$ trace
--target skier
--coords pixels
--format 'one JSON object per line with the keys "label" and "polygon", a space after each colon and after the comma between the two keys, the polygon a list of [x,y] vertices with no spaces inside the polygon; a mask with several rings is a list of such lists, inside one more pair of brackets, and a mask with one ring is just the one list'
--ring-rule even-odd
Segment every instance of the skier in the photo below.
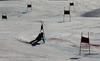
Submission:
{"label": "skier", "polygon": [[44,37],[44,33],[42,32],[40,33],[39,34],[36,39],[31,41],[30,44],[40,44],[38,42],[42,40],[43,40],[43,43],[45,43]]}

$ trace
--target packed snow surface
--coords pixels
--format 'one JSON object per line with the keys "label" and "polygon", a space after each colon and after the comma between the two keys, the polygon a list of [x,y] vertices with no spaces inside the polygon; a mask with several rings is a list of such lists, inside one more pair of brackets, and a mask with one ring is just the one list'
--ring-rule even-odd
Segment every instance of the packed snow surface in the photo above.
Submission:
{"label": "packed snow surface", "polygon": [[[100,26],[100,4],[99,5],[100,1],[98,0],[61,0],[63,1],[57,0],[16,0],[17,1],[9,0],[11,1],[7,0],[4,1],[0,0],[0,12],[1,16],[0,25],[0,61],[100,61],[100,32],[99,30]],[[35,39],[39,33],[40,31],[41,25],[41,21],[45,22],[44,23],[44,30],[46,41],[45,39],[46,43],[44,44],[37,45],[35,46],[31,46],[33,45],[23,43],[19,41],[20,39],[24,41],[30,42],[30,41]],[[90,55],[86,54],[89,52],[84,51],[83,50],[81,55],[79,55],[80,44],[81,38],[81,32],[83,32],[83,36],[88,37],[88,31],[89,33],[90,42],[91,46],[90,47],[91,53]],[[66,10],[69,10],[69,2],[74,2],[74,5],[76,6],[72,6],[70,7],[71,15],[71,22],[69,16],[70,15],[66,15],[65,18],[65,19],[63,22],[64,6]],[[8,19],[2,19],[2,14],[5,14],[6,12]],[[27,4],[32,4],[32,12],[30,8],[29,7],[27,12]],[[99,45],[99,46],[93,46],[95,45]],[[42,44],[42,41],[41,42]]]}

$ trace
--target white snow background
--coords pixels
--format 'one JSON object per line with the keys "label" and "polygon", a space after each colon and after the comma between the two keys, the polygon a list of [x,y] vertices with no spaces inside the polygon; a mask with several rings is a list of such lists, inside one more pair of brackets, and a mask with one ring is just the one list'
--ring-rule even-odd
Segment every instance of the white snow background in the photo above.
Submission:
{"label": "white snow background", "polygon": [[[100,1],[98,0],[62,0],[64,1],[56,0],[30,0],[12,1],[3,1],[1,0],[0,3],[0,18],[1,16],[0,25],[0,61],[99,61],[100,59],[100,47],[93,46],[89,47],[91,48],[91,53],[94,53],[94,55],[83,55],[86,53],[82,52],[82,55],[79,55],[79,50],[81,38],[81,33],[82,31],[84,36],[88,36],[88,31],[90,34],[90,43],[93,44],[100,44],[100,5]],[[28,44],[22,43],[17,40],[21,39],[30,42],[30,41],[35,39],[40,31],[41,23],[40,21],[44,21],[44,30],[45,32],[46,42],[47,43],[34,46]],[[71,7],[71,23],[69,20],[69,16],[67,15],[64,17],[66,18],[64,22],[62,22],[63,20],[64,7],[67,9],[65,10],[69,10],[69,2],[74,2],[75,6],[75,10],[74,12],[74,7]],[[27,10],[26,5],[27,7],[27,3],[31,3],[32,5],[32,12]],[[5,19],[2,20],[2,13],[7,13],[8,18],[7,20]],[[98,55],[95,54],[98,53]]]}

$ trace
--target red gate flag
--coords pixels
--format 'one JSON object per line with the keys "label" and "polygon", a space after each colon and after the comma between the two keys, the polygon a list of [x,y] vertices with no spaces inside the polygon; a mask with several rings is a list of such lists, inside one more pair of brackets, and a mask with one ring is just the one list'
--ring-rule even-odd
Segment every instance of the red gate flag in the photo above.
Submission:
{"label": "red gate flag", "polygon": [[70,6],[74,6],[74,3],[70,3]]}
{"label": "red gate flag", "polygon": [[2,19],[7,19],[7,16],[3,15],[2,14]]}
{"label": "red gate flag", "polygon": [[7,14],[5,13],[3,14],[2,15],[2,19],[7,19]]}
{"label": "red gate flag", "polygon": [[[82,34],[84,33],[81,33],[81,41],[80,46],[80,50],[79,54],[81,54],[81,51],[83,51],[82,47],[82,43],[86,43],[86,44],[85,48],[87,46],[89,50],[88,49],[90,55],[90,47],[89,36],[89,31],[88,33],[88,37],[83,37]],[[87,45],[88,43],[88,47]],[[87,50],[86,49],[86,51],[87,51]]]}
{"label": "red gate flag", "polygon": [[85,37],[81,37],[81,43],[88,43],[89,45],[89,38]]}
{"label": "red gate flag", "polygon": [[64,14],[70,14],[70,11],[64,10]]}
{"label": "red gate flag", "polygon": [[26,6],[30,8],[32,7],[30,3],[29,5]]}

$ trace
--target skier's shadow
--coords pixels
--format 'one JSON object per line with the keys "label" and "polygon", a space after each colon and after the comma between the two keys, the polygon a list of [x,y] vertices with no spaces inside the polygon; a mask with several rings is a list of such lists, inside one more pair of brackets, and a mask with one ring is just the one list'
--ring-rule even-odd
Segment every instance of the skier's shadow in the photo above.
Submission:
{"label": "skier's shadow", "polygon": [[40,43],[39,43],[35,43],[30,45],[35,46],[40,45]]}
{"label": "skier's shadow", "polygon": [[72,60],[77,60],[83,58],[85,56],[76,55],[75,56],[70,58]]}

